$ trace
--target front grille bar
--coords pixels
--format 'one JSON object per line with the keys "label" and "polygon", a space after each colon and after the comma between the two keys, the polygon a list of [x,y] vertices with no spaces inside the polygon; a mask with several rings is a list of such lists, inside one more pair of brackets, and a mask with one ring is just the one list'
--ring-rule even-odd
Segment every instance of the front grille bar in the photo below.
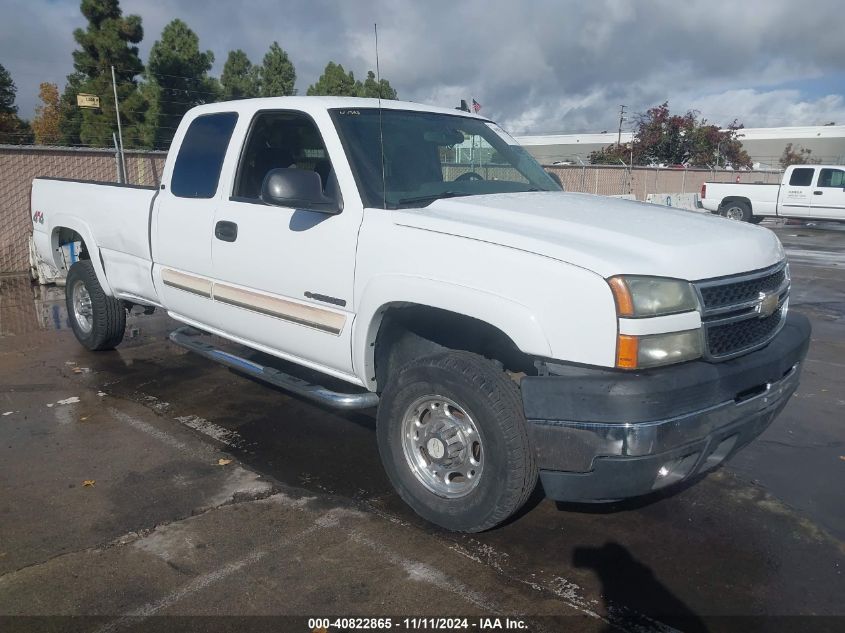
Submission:
{"label": "front grille bar", "polygon": [[[785,271],[786,260],[775,265],[761,270],[740,275],[699,281],[693,283],[700,305],[703,331],[704,349],[704,358],[713,361],[724,361],[750,352],[765,346],[779,333],[785,322],[790,286],[790,280]],[[740,347],[719,353],[713,353],[710,348],[710,330],[735,324],[739,328],[748,320],[761,318],[755,309],[760,300],[759,292],[778,295],[776,314],[781,315],[776,327],[762,339],[751,341]],[[720,303],[708,306],[705,296],[707,290],[723,288],[727,292],[737,292],[735,286],[759,280],[762,284],[758,289],[751,288],[743,293],[747,294],[754,292],[756,296],[729,303]],[[766,288],[766,279],[782,274],[783,278],[776,288]]]}

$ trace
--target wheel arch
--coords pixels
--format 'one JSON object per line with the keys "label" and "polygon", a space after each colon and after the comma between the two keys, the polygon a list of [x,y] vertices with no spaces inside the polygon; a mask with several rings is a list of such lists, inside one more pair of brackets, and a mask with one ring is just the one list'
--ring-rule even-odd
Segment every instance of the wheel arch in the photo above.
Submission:
{"label": "wheel arch", "polygon": [[59,218],[52,227],[50,237],[50,242],[52,253],[52,263],[60,270],[63,266],[63,262],[60,257],[61,246],[76,241],[80,241],[82,246],[80,259],[90,259],[100,284],[107,295],[113,296],[113,292],[107,278],[103,261],[100,251],[89,227],[83,222],[68,218]]}
{"label": "wheel arch", "polygon": [[719,209],[721,210],[729,204],[733,202],[741,202],[747,205],[749,209],[753,212],[753,207],[751,201],[748,197],[742,196],[727,196],[722,199]]}
{"label": "wheel arch", "polygon": [[[370,389],[379,391],[384,387],[385,366],[394,367],[405,359],[424,352],[434,353],[444,349],[462,349],[496,359],[509,370],[522,371],[538,356],[547,357],[551,354],[550,345],[536,317],[524,306],[499,296],[477,290],[425,279],[405,277],[391,280],[383,279],[374,286],[370,285],[355,320],[353,334],[353,366],[356,373]],[[394,354],[384,351],[391,345],[400,345],[403,351]]]}

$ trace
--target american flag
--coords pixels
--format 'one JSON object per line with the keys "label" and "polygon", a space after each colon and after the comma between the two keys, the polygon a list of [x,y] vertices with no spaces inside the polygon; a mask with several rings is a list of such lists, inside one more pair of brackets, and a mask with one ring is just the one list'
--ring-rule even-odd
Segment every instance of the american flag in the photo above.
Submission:
{"label": "american flag", "polygon": [[480,103],[478,103],[473,97],[472,102],[472,108],[475,113],[478,113],[481,109],[482,107]]}

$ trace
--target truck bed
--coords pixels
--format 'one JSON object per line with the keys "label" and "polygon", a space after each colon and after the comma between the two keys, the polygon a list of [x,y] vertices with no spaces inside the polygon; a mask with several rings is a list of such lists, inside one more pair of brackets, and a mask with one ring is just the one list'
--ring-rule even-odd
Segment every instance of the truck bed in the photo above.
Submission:
{"label": "truck bed", "polygon": [[65,265],[57,251],[61,243],[70,241],[72,237],[65,231],[61,234],[55,227],[66,227],[76,232],[88,245],[96,244],[98,253],[87,253],[95,266],[102,269],[113,295],[146,300],[151,303],[159,303],[151,278],[150,224],[152,203],[157,193],[157,187],[55,178],[35,178],[32,188],[33,237],[37,258],[60,269]]}
{"label": "truck bed", "polygon": [[706,182],[706,196],[702,200],[703,208],[716,212],[723,200],[727,198],[736,198],[750,201],[754,214],[764,216],[775,216],[780,184],[750,183],[752,184],[740,183]]}

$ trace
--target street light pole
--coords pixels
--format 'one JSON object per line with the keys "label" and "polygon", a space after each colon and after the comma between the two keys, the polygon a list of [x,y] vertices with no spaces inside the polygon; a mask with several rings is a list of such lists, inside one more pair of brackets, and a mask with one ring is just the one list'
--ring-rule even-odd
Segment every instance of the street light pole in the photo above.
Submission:
{"label": "street light pole", "polygon": [[119,112],[118,95],[116,85],[115,71],[114,66],[111,66],[111,71],[113,87],[118,134],[120,156],[122,171],[122,181],[125,183],[127,179],[125,157],[123,145],[121,124]]}

